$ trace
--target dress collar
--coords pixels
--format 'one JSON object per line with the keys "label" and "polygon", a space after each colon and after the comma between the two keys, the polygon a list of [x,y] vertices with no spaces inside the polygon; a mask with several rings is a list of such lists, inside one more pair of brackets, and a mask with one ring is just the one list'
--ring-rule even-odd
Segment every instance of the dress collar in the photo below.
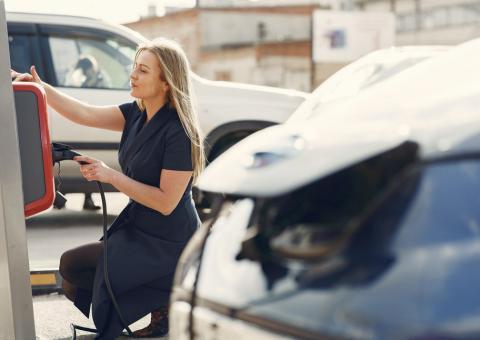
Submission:
{"label": "dress collar", "polygon": [[135,136],[129,136],[125,152],[124,158],[127,163],[152,136],[158,133],[167,126],[170,120],[177,116],[176,110],[170,107],[171,106],[167,103],[161,107],[150,120],[149,122],[145,124],[146,120],[146,111],[141,112],[141,118],[134,123]]}

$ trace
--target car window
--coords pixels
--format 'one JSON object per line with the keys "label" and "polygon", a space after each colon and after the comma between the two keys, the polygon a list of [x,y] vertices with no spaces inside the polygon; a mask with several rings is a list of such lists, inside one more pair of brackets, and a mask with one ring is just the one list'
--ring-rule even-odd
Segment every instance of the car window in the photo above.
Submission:
{"label": "car window", "polygon": [[136,46],[132,45],[127,45],[111,39],[98,39],[66,37],[58,37],[54,36],[49,38],[49,42],[52,54],[53,63],[57,81],[57,86],[64,87],[92,88],[109,89],[129,89],[129,77]]}
{"label": "car window", "polygon": [[33,59],[32,61],[31,40],[30,42],[31,37],[27,35],[16,34],[12,34],[8,36],[9,41],[10,59],[11,64],[11,68],[19,72],[29,72],[30,66],[34,64]]}
{"label": "car window", "polygon": [[341,243],[346,238],[362,226],[367,214],[386,193],[390,191],[400,176],[415,163],[418,149],[416,143],[406,142],[394,148],[346,168],[340,170],[287,194],[273,198],[264,203],[258,224],[264,227],[265,233],[272,235],[271,242],[272,249],[284,254],[303,253],[307,257],[322,253],[325,246]]}
{"label": "car window", "polygon": [[[415,171],[407,166],[399,167],[401,160],[393,161],[389,153],[384,156],[384,162],[377,157],[336,173],[288,194],[266,202],[259,225],[264,226],[264,233],[270,237],[270,246],[281,254],[288,256],[292,254],[310,254],[322,250],[324,245],[334,244],[343,236],[353,235],[350,241],[349,251],[352,257],[369,252],[384,252],[386,248],[401,251],[447,246],[457,242],[461,243],[480,240],[480,161],[470,160],[431,164]],[[355,226],[355,234],[350,234],[350,226]],[[398,149],[400,157],[402,149]],[[380,168],[383,174],[379,175]]]}
{"label": "car window", "polygon": [[456,162],[432,165],[424,170],[417,188],[407,208],[401,217],[397,228],[398,232],[395,241],[394,246],[401,249],[422,246],[431,246],[451,243],[457,241],[479,240],[480,234],[480,161],[471,161]]}

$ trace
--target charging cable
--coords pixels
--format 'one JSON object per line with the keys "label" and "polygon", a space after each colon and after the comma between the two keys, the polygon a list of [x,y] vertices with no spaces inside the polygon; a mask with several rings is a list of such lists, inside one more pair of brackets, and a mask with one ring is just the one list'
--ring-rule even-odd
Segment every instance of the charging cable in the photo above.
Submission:
{"label": "charging cable", "polygon": [[[107,216],[107,209],[105,196],[102,184],[98,181],[95,181],[98,187],[102,202],[103,224],[103,239],[104,273],[104,278],[108,293],[122,325],[130,337],[134,337],[133,333],[128,326],[122,314],[112,289],[108,273],[108,240],[107,229],[108,225]],[[78,152],[73,151],[68,145],[57,143],[52,143],[52,158],[54,163],[66,160],[72,160],[76,156],[81,156]],[[72,335],[72,340],[76,340],[76,331],[79,330],[94,333],[98,333],[98,330],[91,328],[81,326],[71,323]],[[77,162],[83,165],[88,163],[85,162]]]}

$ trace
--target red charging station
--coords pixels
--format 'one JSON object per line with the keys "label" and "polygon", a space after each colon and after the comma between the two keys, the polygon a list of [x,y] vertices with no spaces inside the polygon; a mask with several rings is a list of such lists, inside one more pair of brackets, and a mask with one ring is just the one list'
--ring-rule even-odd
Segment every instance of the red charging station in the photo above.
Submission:
{"label": "red charging station", "polygon": [[15,104],[17,117],[17,127],[20,151],[25,216],[28,217],[43,211],[51,207],[53,203],[55,194],[53,171],[52,150],[48,125],[48,116],[45,91],[37,84],[28,82],[14,82],[13,85]]}

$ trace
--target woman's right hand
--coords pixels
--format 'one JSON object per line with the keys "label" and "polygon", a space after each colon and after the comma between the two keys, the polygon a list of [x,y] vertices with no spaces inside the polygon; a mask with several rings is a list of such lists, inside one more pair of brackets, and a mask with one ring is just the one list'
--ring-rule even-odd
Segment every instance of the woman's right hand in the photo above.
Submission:
{"label": "woman's right hand", "polygon": [[30,68],[30,72],[33,78],[33,81],[40,85],[40,86],[44,87],[44,83],[43,82],[39,76],[36,70],[35,66],[32,65]]}
{"label": "woman's right hand", "polygon": [[10,69],[11,78],[13,82],[29,81],[33,81],[33,77],[28,73],[20,73],[12,69]]}

